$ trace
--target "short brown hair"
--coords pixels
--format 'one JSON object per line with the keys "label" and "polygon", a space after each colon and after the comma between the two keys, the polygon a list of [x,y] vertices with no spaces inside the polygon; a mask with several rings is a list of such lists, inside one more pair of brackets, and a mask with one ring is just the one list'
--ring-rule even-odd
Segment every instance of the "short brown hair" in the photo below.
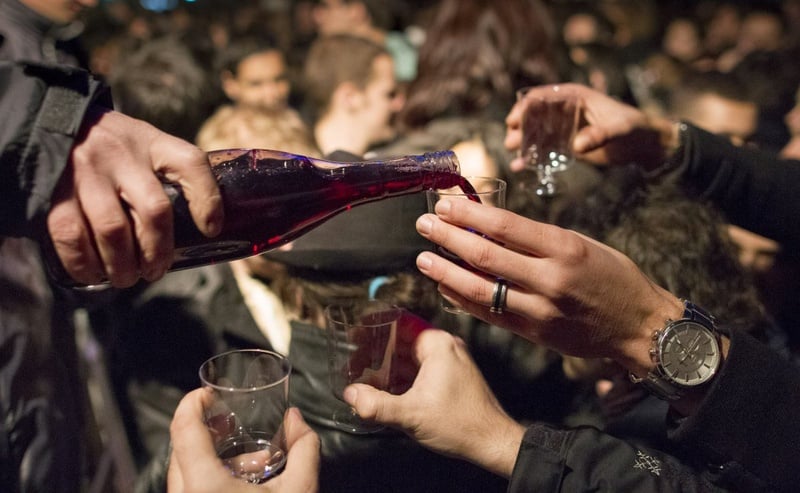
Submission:
{"label": "short brown hair", "polygon": [[319,37],[312,45],[307,56],[304,70],[305,96],[312,105],[316,117],[326,110],[336,89],[345,82],[350,82],[361,88],[366,87],[373,75],[373,62],[379,55],[388,54],[385,48],[365,38],[343,34]]}

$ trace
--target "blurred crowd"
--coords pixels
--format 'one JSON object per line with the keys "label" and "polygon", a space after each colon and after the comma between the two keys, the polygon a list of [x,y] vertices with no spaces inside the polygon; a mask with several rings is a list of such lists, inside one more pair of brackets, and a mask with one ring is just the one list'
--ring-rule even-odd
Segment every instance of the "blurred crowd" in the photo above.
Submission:
{"label": "blurred crowd", "polygon": [[[628,168],[609,170],[577,164],[558,175],[566,191],[550,201],[530,194],[530,172],[510,169],[513,157],[504,145],[507,116],[521,87],[578,81],[651,115],[686,121],[735,143],[800,160],[800,0],[701,0],[697,1],[615,0],[196,0],[157,13],[132,1],[106,0],[58,33],[63,42],[80,39],[84,66],[109,83],[115,109],[209,150],[229,148],[270,148],[317,157],[383,157],[453,148],[467,176],[498,176],[509,182],[508,208],[522,215],[583,232],[627,254],[656,283],[709,309],[725,322],[744,328],[791,360],[800,354],[800,314],[796,302],[800,287],[800,257],[777,242],[734,225],[708,204],[680,198],[667,186],[652,192],[643,173]],[[414,270],[413,260],[421,248],[413,223],[422,211],[410,205],[408,210],[365,209],[363,223],[383,225],[363,230],[340,221],[297,244],[310,250],[312,259],[288,254],[175,273],[149,285],[141,285],[90,311],[92,324],[108,354],[109,368],[142,491],[162,485],[170,418],[181,396],[198,385],[196,369],[209,355],[235,347],[263,346],[290,355],[300,372],[294,398],[306,418],[322,436],[323,456],[320,484],[323,491],[378,491],[382,475],[395,491],[503,491],[507,485],[496,477],[454,464],[395,437],[341,437],[342,433],[325,435],[327,409],[314,396],[325,373],[313,360],[321,354],[314,328],[322,307],[336,297],[382,294],[429,321],[462,337],[504,409],[520,422],[542,421],[558,425],[594,425],[620,437],[636,437],[653,446],[666,447],[663,424],[655,425],[666,404],[637,394],[606,362],[564,357],[480,320],[440,313],[435,285]],[[356,272],[329,271],[313,253],[334,242],[350,254],[367,251],[401,219],[405,220],[408,262],[402,269],[382,270],[381,257]],[[423,483],[403,475],[405,467],[424,463],[443,477],[440,485],[422,469]]]}

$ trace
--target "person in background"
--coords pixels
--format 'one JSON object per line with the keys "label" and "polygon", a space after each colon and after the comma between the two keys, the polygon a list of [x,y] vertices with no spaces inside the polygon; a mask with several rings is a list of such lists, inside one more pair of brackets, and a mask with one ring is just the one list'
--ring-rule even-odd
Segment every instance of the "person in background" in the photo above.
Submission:
{"label": "person in background", "polygon": [[394,118],[404,104],[394,74],[393,61],[388,52],[378,44],[361,37],[345,34],[322,36],[312,43],[304,67],[304,87],[309,117],[313,122],[313,134],[318,146],[325,155],[338,150],[360,156],[395,137]]}
{"label": "person in background", "polygon": [[338,34],[349,34],[367,39],[386,49],[393,61],[395,78],[403,84],[415,79],[417,72],[417,50],[403,32],[394,30],[396,2],[381,0],[318,0],[311,13],[319,36],[326,36]]}
{"label": "person in background", "polygon": [[266,36],[244,35],[232,39],[219,55],[217,65],[223,91],[229,100],[236,105],[252,106],[267,110],[280,110],[287,107],[291,89],[291,85],[287,65],[283,54],[274,42]]}
{"label": "person in background", "polygon": [[216,99],[207,72],[203,69],[185,44],[170,35],[149,42],[130,51],[113,68],[107,79],[112,91],[116,110],[148,122],[163,131],[189,141],[194,141],[200,124],[213,112]]}

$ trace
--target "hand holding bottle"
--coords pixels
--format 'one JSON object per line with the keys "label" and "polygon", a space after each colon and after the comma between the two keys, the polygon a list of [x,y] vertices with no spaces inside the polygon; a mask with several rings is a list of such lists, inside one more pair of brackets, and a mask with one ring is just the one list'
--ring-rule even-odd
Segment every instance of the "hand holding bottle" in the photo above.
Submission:
{"label": "hand holding bottle", "polygon": [[93,284],[106,280],[118,287],[130,286],[141,277],[152,281],[162,276],[173,261],[173,219],[171,205],[159,178],[180,184],[188,201],[192,217],[199,230],[210,237],[220,232],[223,220],[222,199],[205,154],[193,145],[164,133],[144,122],[116,112],[96,109],[86,118],[70,157],[70,161],[54,192],[47,225],[55,251],[68,274],[79,283]]}

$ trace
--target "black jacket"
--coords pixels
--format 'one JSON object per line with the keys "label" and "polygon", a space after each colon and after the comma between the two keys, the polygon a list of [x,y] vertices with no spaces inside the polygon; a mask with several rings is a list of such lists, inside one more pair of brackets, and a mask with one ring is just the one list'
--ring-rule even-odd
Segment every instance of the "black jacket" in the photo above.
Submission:
{"label": "black jacket", "polygon": [[40,259],[38,244],[30,239],[39,236],[54,188],[64,169],[81,121],[89,104],[101,99],[109,106],[106,90],[85,71],[63,64],[77,61],[49,23],[16,0],[3,0],[0,4],[0,111],[3,121],[0,128],[0,323],[0,490],[7,492],[79,492],[83,470],[82,453],[86,442],[82,427],[83,388],[78,370],[74,331],[71,326],[69,309],[51,290]]}

